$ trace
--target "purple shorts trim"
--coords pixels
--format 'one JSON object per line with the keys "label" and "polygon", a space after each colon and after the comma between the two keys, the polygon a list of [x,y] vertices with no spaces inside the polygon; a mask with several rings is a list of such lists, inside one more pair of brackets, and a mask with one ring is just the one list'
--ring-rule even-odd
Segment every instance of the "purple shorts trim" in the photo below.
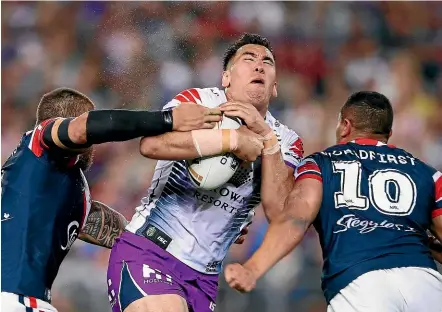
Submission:
{"label": "purple shorts trim", "polygon": [[209,312],[214,311],[218,284],[218,275],[210,275],[199,272],[191,268],[147,239],[129,232],[125,232],[115,241],[110,257],[107,277],[108,293],[113,312],[122,312],[132,302],[148,295],[176,294],[185,299],[191,312]]}

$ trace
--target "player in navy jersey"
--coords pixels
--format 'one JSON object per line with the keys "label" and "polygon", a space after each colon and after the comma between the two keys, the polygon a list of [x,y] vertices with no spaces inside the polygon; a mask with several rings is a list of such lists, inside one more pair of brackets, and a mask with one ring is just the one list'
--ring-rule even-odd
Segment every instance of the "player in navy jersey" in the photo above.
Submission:
{"label": "player in navy jersey", "polygon": [[[305,158],[295,172],[295,186],[285,201],[283,213],[271,223],[262,245],[244,265],[234,264],[225,268],[226,278],[230,286],[241,291],[251,291],[257,279],[298,245],[311,223],[318,232],[324,258],[322,286],[328,305],[328,311],[381,312],[385,311],[430,312],[442,311],[442,276],[437,270],[431,251],[432,243],[427,234],[427,229],[431,231],[438,240],[442,239],[442,174],[402,149],[386,144],[392,133],[393,112],[389,100],[377,92],[357,92],[350,97],[342,108],[336,133],[339,144]],[[433,254],[440,260],[440,254]]]}
{"label": "player in navy jersey", "polygon": [[92,163],[92,145],[112,141],[123,141],[142,136],[158,135],[173,130],[184,131],[203,128],[212,128],[214,123],[221,119],[219,109],[208,109],[192,103],[187,103],[167,112],[132,111],[128,110],[102,110],[94,111],[94,104],[89,98],[77,91],[61,87],[43,96],[37,109],[37,127],[23,136],[17,148],[2,167],[1,230],[1,275],[2,307],[4,311],[12,312],[27,311],[57,311],[50,303],[51,298],[50,290],[62,261],[77,238],[99,245],[110,248],[123,229],[127,222],[122,215],[101,203],[91,200],[88,185],[83,173]]}

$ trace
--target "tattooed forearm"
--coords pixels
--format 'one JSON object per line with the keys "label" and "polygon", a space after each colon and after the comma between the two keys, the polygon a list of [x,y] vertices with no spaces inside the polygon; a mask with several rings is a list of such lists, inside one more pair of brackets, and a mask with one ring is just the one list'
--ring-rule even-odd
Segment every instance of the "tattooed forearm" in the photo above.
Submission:
{"label": "tattooed forearm", "polygon": [[108,248],[112,248],[116,238],[120,236],[128,221],[119,213],[102,203],[97,201],[92,201],[91,209],[85,224],[79,237],[81,240]]}

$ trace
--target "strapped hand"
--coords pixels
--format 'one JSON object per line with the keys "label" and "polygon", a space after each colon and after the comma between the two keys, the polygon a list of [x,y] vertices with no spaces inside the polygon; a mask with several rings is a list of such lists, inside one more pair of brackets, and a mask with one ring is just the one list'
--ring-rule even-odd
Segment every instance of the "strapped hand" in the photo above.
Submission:
{"label": "strapped hand", "polygon": [[173,130],[178,131],[188,131],[200,129],[211,129],[215,126],[216,122],[220,122],[222,118],[220,109],[216,108],[210,109],[198,104],[191,102],[182,102],[177,107],[173,109],[172,113],[173,117]]}
{"label": "strapped hand", "polygon": [[264,119],[253,105],[246,103],[237,102],[233,101],[229,101],[219,106],[220,110],[227,116],[232,117],[238,117],[242,119],[250,130],[261,136],[265,136],[272,131],[270,127],[266,124]]}

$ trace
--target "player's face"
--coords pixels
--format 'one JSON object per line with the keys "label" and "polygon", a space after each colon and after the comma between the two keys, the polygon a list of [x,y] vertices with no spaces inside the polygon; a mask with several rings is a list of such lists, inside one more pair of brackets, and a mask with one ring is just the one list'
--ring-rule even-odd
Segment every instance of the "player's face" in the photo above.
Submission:
{"label": "player's face", "polygon": [[259,45],[249,44],[240,48],[231,61],[227,70],[223,73],[222,84],[226,89],[228,100],[234,100],[253,104],[259,110],[266,109],[272,96],[277,97],[276,84],[276,73],[274,57],[268,49]]}

